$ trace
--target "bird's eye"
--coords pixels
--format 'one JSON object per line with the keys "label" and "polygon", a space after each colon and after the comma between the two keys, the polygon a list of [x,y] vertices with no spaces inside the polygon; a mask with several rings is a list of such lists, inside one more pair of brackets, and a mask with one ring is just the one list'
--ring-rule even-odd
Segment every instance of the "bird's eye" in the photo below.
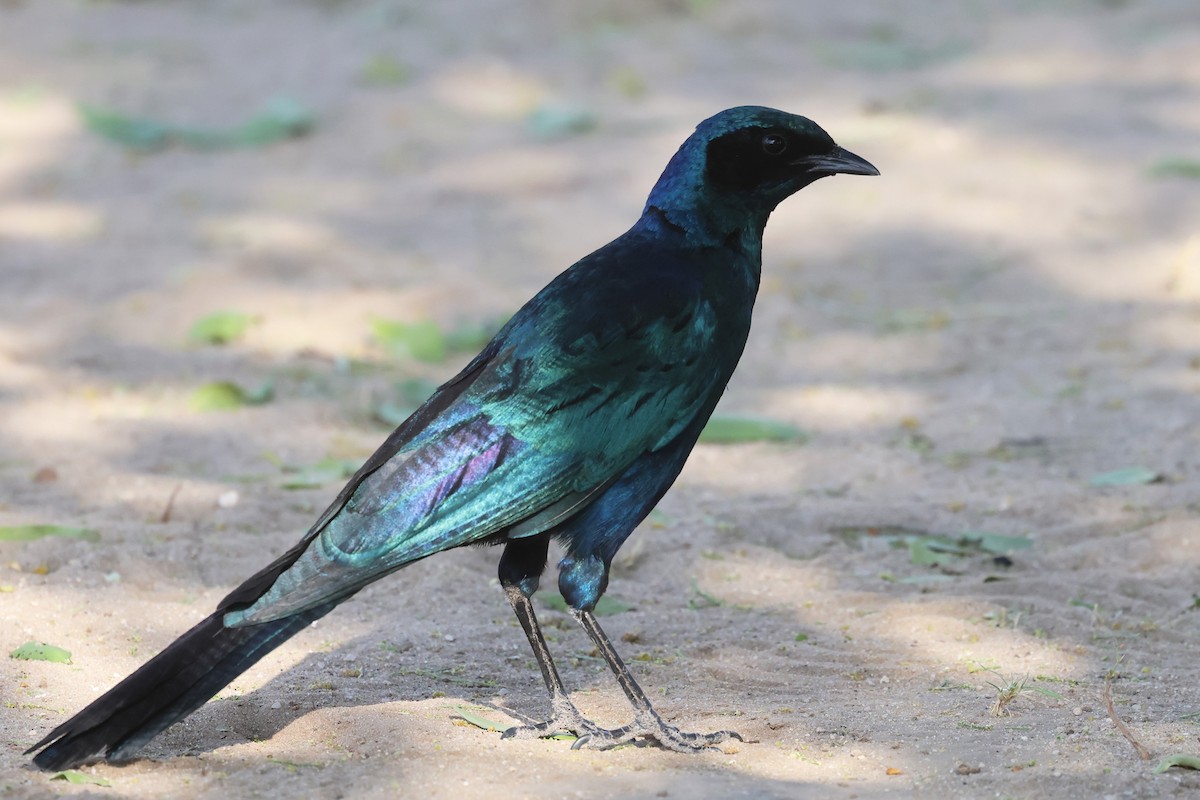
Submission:
{"label": "bird's eye", "polygon": [[779,156],[787,149],[788,143],[785,137],[778,134],[767,134],[763,136],[761,143],[762,149],[768,156]]}

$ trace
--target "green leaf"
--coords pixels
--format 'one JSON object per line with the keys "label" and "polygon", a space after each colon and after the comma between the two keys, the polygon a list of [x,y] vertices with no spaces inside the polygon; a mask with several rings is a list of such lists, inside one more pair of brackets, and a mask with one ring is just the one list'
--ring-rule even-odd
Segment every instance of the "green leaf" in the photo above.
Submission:
{"label": "green leaf", "polygon": [[861,547],[863,538],[880,540],[895,545],[896,541],[907,542],[909,536],[927,536],[926,531],[901,525],[867,525],[865,526],[834,526],[830,531],[844,538],[849,544]]}
{"label": "green leaf", "polygon": [[390,54],[379,54],[370,59],[363,67],[359,75],[359,82],[366,86],[382,87],[403,85],[411,80],[412,73],[410,69]]}
{"label": "green leaf", "polygon": [[116,112],[92,106],[81,104],[78,109],[86,127],[94,133],[131,150],[148,152],[166,147],[170,139],[171,131],[169,126],[154,120],[133,118]]}
{"label": "green leaf", "polygon": [[445,338],[436,324],[431,321],[408,323],[379,319],[374,319],[372,323],[374,337],[391,355],[398,357],[411,357],[421,361],[432,363],[443,361],[447,356],[448,350]]}
{"label": "green leaf", "polygon": [[1200,180],[1200,160],[1183,157],[1165,157],[1152,164],[1148,171],[1151,176],[1157,178],[1182,178]]}
{"label": "green leaf", "polygon": [[1090,485],[1096,487],[1141,485],[1159,482],[1164,478],[1161,474],[1144,467],[1137,466],[1119,469],[1095,475],[1089,481]]}
{"label": "green leaf", "polygon": [[196,149],[206,150],[245,147],[260,147],[283,139],[300,136],[309,132],[315,123],[315,114],[293,98],[277,97],[268,101],[260,112],[238,127],[225,129],[173,125],[156,120],[129,116],[118,112],[87,105],[79,105],[79,111],[87,128],[96,134],[134,151],[149,152],[160,150],[172,144],[179,144]]}
{"label": "green leaf", "polygon": [[541,106],[532,112],[527,120],[528,129],[534,136],[544,139],[558,138],[588,132],[596,126],[597,120],[594,114],[583,109],[564,107]]}
{"label": "green leaf", "polygon": [[283,96],[279,96],[268,101],[261,112],[249,120],[227,137],[221,146],[234,146],[259,147],[289,138],[302,136],[311,131],[315,124],[315,116],[313,112],[294,98]]}
{"label": "green leaf", "polygon": [[609,77],[609,83],[622,95],[630,99],[639,99],[645,96],[648,90],[647,82],[641,74],[630,66],[623,66],[616,69]]}
{"label": "green leaf", "polygon": [[235,383],[227,381],[218,381],[206,384],[194,390],[189,398],[189,405],[194,411],[207,412],[231,410],[250,405],[260,405],[270,401],[274,395],[273,386],[268,382],[252,390],[247,390]]}
{"label": "green leaf", "polygon": [[56,663],[71,664],[71,655],[69,651],[52,645],[30,641],[19,647],[10,653],[10,658],[18,660],[44,661]]}
{"label": "green leaf", "polygon": [[32,525],[0,526],[0,541],[31,541],[50,536],[79,539],[90,542],[96,542],[100,540],[100,534],[92,529],[42,524]]}
{"label": "green leaf", "polygon": [[74,770],[64,770],[56,773],[50,776],[50,780],[63,780],[72,784],[82,784],[95,785],[103,787],[108,787],[112,785],[110,781],[100,776],[91,775]]}
{"label": "green leaf", "polygon": [[1184,754],[1174,754],[1163,758],[1158,764],[1153,771],[1155,773],[1161,773],[1166,771],[1172,767],[1179,767],[1196,770],[1200,770],[1200,757]]}
{"label": "green leaf", "polygon": [[718,415],[711,418],[699,437],[700,442],[722,444],[764,441],[781,442],[804,442],[809,438],[803,431],[785,423],[760,418],[725,416]]}
{"label": "green leaf", "polygon": [[[925,547],[934,552],[960,556],[968,555],[969,551],[968,542],[964,539],[953,540],[947,537],[936,535],[925,535],[917,537]],[[910,537],[906,542],[911,551],[912,546]]]}
{"label": "green leaf", "polygon": [[256,317],[237,311],[226,310],[214,312],[199,319],[190,328],[188,336],[192,341],[205,344],[224,345],[239,339],[249,327],[256,321]]}
{"label": "green leaf", "polygon": [[291,474],[280,484],[283,489],[302,489],[319,488],[325,485],[351,477],[361,465],[360,461],[349,459],[339,459],[329,457],[309,466],[287,468]]}
{"label": "green leaf", "polygon": [[922,566],[933,566],[944,560],[944,557],[940,556],[930,548],[928,539],[919,537],[912,537],[908,543],[909,556],[912,564]]}
{"label": "green leaf", "polygon": [[896,525],[880,525],[876,526],[833,528],[834,532],[845,536],[851,543],[859,544],[864,535],[887,543],[894,547],[907,549],[913,564],[928,566],[947,562],[946,556],[963,557],[982,554],[999,555],[1034,547],[1034,541],[1026,537],[1001,535],[985,532],[967,532],[956,538],[928,533],[919,530]]}
{"label": "green leaf", "polygon": [[513,726],[509,725],[502,725],[489,720],[473,713],[463,706],[459,705],[456,709],[460,718],[472,725],[486,731],[493,732],[502,732]]}

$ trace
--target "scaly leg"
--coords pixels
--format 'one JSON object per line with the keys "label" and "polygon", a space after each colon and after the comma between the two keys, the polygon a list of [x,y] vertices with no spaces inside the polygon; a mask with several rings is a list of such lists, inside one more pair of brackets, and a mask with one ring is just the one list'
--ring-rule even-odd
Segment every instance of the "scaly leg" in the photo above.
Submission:
{"label": "scaly leg", "polygon": [[572,610],[572,614],[588,634],[609,666],[636,712],[635,719],[631,724],[615,730],[607,731],[602,730],[581,736],[573,745],[573,749],[590,748],[604,749],[628,742],[640,736],[654,737],[666,748],[680,752],[695,752],[707,749],[715,749],[716,744],[730,739],[743,740],[737,732],[723,730],[708,734],[687,733],[667,724],[653,708],[649,700],[641,689],[590,611]]}
{"label": "scaly leg", "polygon": [[547,722],[513,727],[504,732],[502,738],[539,738],[552,736],[561,732],[570,732],[581,738],[599,736],[606,739],[615,733],[601,728],[585,718],[570,699],[559,675],[537,621],[530,595],[537,589],[539,576],[545,565],[548,539],[518,539],[507,543],[499,568],[501,584],[530,645],[543,677],[549,696],[551,715]]}

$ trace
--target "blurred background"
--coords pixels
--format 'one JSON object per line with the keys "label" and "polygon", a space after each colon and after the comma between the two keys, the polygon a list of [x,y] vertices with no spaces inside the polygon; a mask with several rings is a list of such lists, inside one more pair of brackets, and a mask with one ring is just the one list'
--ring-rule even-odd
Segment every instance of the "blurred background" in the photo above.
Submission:
{"label": "blurred background", "polygon": [[[637,751],[582,765],[543,743],[496,743],[481,757],[473,731],[454,730],[464,759],[538,759],[564,793],[600,769],[648,770],[612,779],[627,795],[686,787],[823,798],[843,778],[864,795],[896,788],[1054,796],[1065,784],[1165,796],[1197,786],[1175,775],[1153,783],[1106,721],[1097,693],[1107,674],[1142,692],[1135,715],[1155,754],[1196,746],[1195,586],[1200,559],[1200,9],[1193,0],[1022,0],[1000,3],[659,0],[593,3],[534,0],[228,2],[0,0],[0,629],[5,653],[31,638],[67,646],[82,669],[4,659],[21,704],[7,709],[8,768],[43,730],[171,639],[240,579],[299,537],[352,471],[431,388],[457,371],[506,317],[558,272],[632,225],[665,162],[698,121],[730,105],[765,104],[808,116],[881,169],[882,178],[824,180],[782,205],[767,228],[762,290],[749,349],[719,413],[745,422],[700,448],[662,509],[626,547],[610,592],[653,609],[621,615],[642,669],[696,725],[721,728],[731,707],[760,744],[715,766]],[[496,553],[472,551],[418,566],[348,609],[339,628],[293,645],[247,686],[270,717],[272,687],[307,686],[311,704],[257,733],[309,762],[356,750],[304,750],[366,720],[393,731],[392,690],[440,737],[448,726],[436,693],[502,707],[490,685],[463,688],[448,671],[490,675],[524,714],[540,714],[540,688],[492,578]],[[1029,704],[1022,730],[975,717],[994,690],[994,677],[1052,676],[1060,696]],[[375,664],[380,681],[331,698],[310,686],[329,666],[305,654],[317,641]],[[365,773],[338,768],[336,784],[440,790],[435,774],[377,765]],[[182,774],[209,792],[196,764],[175,762],[167,778],[147,767],[129,796],[168,792]],[[387,673],[379,639],[416,641],[425,673]],[[248,743],[220,767],[253,787],[265,745]],[[567,671],[608,687],[583,650]],[[329,787],[300,776],[294,790],[318,796]],[[158,752],[166,758],[196,743],[195,732]],[[516,661],[497,661],[496,625]],[[427,603],[452,583],[455,600]],[[13,771],[15,787],[41,778]]]}

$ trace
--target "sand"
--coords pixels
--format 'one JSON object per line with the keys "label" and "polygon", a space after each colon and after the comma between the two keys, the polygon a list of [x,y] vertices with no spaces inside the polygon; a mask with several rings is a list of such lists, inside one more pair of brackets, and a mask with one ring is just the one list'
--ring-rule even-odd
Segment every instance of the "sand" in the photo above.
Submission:
{"label": "sand", "polygon": [[[1200,753],[1200,185],[1162,161],[1200,158],[1200,18],[1193,1],[968,3],[636,2],[40,2],[0,1],[0,525],[86,526],[101,538],[0,543],[0,646],[4,656],[30,639],[67,648],[71,664],[0,659],[0,795],[128,798],[376,797],[1181,798],[1200,794],[1200,772],[1152,769],[1164,755]],[[127,765],[84,768],[111,786],[71,785],[32,770],[21,751],[208,613],[224,593],[299,538],[341,484],[292,491],[280,466],[365,458],[388,433],[370,412],[406,379],[444,380],[470,353],[428,364],[387,354],[372,338],[372,320],[433,321],[444,329],[507,315],[557,272],[630,225],[663,164],[698,119],[740,103],[766,103],[813,117],[884,176],[825,180],[784,204],[767,228],[763,285],[750,345],[719,412],[771,418],[806,431],[807,442],[701,445],[657,513],[619,553],[609,594],[631,608],[602,619],[664,716],[688,730],[738,729],[747,741],[694,757],[647,747],[572,752],[569,741],[507,741],[462,721],[462,711],[504,724],[545,715],[541,678],[495,579],[496,550],[445,553],[386,579],[289,642]],[[182,125],[233,128],[276,96],[291,96],[317,118],[310,135],[258,148],[133,154],[83,128],[79,102]],[[630,717],[619,690],[567,614],[541,606],[551,644],[582,708],[605,725]],[[217,414],[194,411],[188,399],[206,381],[274,386],[273,401]],[[242,338],[221,348],[188,342],[195,320],[226,308],[257,318]],[[983,532],[1031,545],[1003,553],[970,545]],[[931,534],[966,542],[963,553],[926,557]],[[1114,486],[1093,486],[1095,476],[1135,468]],[[1118,717],[1151,758],[1142,760],[1107,708]]]}

